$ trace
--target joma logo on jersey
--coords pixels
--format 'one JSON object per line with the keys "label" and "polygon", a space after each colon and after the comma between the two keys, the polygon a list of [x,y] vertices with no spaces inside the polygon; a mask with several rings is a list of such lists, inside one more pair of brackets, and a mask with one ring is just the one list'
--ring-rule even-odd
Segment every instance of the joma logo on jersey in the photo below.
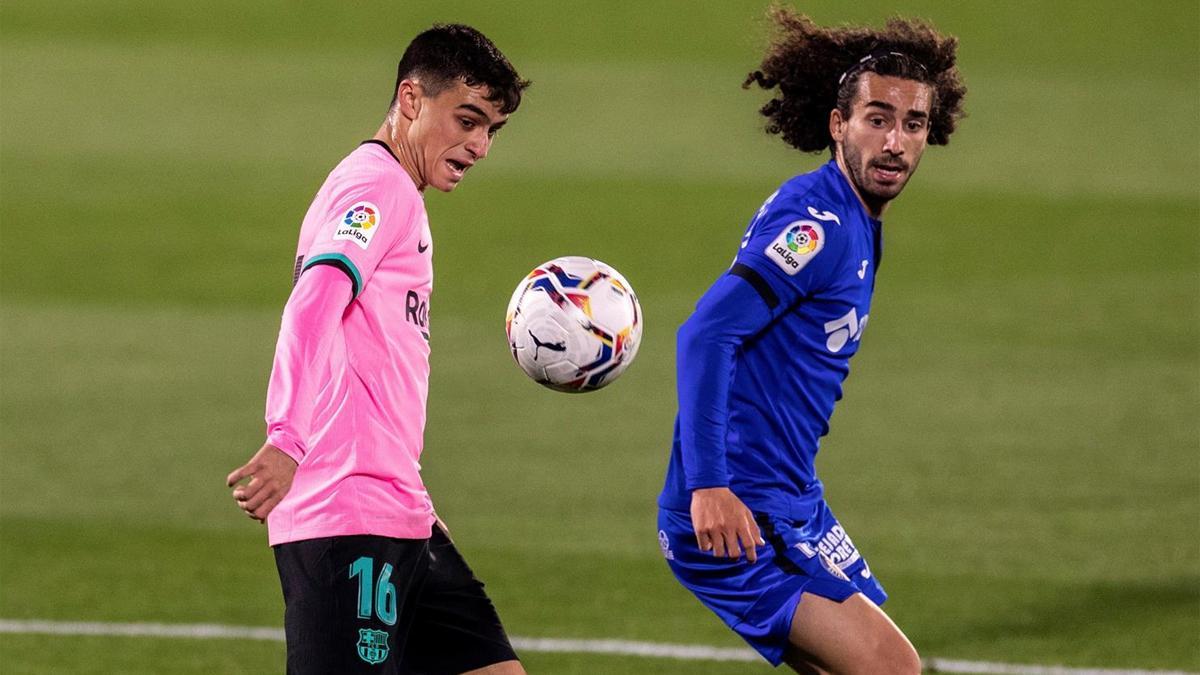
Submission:
{"label": "joma logo on jersey", "polygon": [[804,220],[794,222],[783,230],[766,248],[765,254],[789,276],[797,274],[806,264],[822,250],[825,242],[825,234],[820,224],[814,221]]}
{"label": "joma logo on jersey", "polygon": [[332,238],[336,240],[349,240],[365,250],[381,224],[381,215],[377,207],[372,203],[364,201],[355,204],[348,209],[341,219]]}
{"label": "joma logo on jersey", "polygon": [[406,320],[420,328],[422,336],[428,341],[429,340],[428,327],[428,300],[422,297],[414,291],[410,290],[406,294],[405,315]]}
{"label": "joma logo on jersey", "polygon": [[841,226],[840,218],[835,214],[829,211],[817,211],[814,207],[810,206],[806,208],[809,215],[816,219],[828,222],[832,221]]}

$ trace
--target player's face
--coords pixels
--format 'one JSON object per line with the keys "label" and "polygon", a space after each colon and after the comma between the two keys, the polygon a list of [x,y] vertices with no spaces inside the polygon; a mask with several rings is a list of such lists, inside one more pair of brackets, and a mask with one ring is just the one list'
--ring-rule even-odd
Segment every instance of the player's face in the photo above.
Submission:
{"label": "player's face", "polygon": [[470,167],[487,155],[496,133],[506,122],[508,116],[500,113],[498,104],[487,100],[490,90],[486,85],[469,86],[460,80],[433,97],[423,96],[410,132],[418,151],[419,170],[426,184],[445,192],[453,190]]}
{"label": "player's face", "polygon": [[837,109],[831,114],[830,131],[839,149],[839,163],[850,178],[863,201],[874,215],[878,216],[889,201],[898,196],[916,169],[926,146],[933,91],[929,85],[906,79],[867,72],[860,78],[858,92],[852,102],[850,118],[844,120]]}

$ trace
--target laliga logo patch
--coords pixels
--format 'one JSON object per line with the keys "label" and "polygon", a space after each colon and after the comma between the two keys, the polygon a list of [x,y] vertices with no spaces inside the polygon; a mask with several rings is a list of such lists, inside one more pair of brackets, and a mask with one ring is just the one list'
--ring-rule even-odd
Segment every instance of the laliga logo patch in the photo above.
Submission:
{"label": "laliga logo patch", "polygon": [[340,222],[337,223],[333,237],[334,240],[348,240],[352,241],[365,250],[369,244],[380,224],[380,218],[379,209],[372,203],[364,201],[355,204],[345,213]]}
{"label": "laliga logo patch", "polygon": [[802,220],[793,223],[784,229],[765,251],[766,256],[774,262],[788,275],[795,275],[823,248],[825,241],[825,234],[820,224],[813,221]]}
{"label": "laliga logo patch", "polygon": [[816,250],[821,244],[822,239],[821,235],[810,226],[806,225],[802,225],[797,228],[789,229],[786,235],[787,245],[789,249],[802,255],[806,255]]}

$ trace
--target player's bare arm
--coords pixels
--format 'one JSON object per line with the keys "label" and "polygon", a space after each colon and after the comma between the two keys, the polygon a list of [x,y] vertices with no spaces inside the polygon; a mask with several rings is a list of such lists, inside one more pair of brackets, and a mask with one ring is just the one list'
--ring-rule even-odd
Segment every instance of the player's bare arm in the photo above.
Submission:
{"label": "player's bare arm", "polygon": [[[233,488],[232,495],[239,507],[251,518],[260,522],[265,522],[268,515],[289,491],[297,465],[295,461],[281,450],[268,443],[262,446],[247,463],[230,473],[227,478],[227,485]],[[251,479],[244,484],[238,484],[246,478]]]}
{"label": "player's bare arm", "polygon": [[719,557],[740,558],[743,550],[749,562],[757,562],[756,546],[766,545],[751,511],[728,487],[699,488],[692,493],[691,514],[695,529],[697,542],[701,550],[708,551]]}

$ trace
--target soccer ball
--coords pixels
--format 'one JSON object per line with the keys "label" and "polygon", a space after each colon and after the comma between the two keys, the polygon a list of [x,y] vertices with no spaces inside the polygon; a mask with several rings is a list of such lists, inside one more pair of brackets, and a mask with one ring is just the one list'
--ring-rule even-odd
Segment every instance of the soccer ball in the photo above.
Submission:
{"label": "soccer ball", "polygon": [[538,266],[517,285],[506,311],[506,331],[510,348],[517,365],[532,379],[545,386],[559,391],[577,393],[598,389],[612,382],[630,365],[638,350],[642,331],[642,320],[640,306],[631,286],[619,272],[602,262],[581,256],[569,256],[555,259]]}

